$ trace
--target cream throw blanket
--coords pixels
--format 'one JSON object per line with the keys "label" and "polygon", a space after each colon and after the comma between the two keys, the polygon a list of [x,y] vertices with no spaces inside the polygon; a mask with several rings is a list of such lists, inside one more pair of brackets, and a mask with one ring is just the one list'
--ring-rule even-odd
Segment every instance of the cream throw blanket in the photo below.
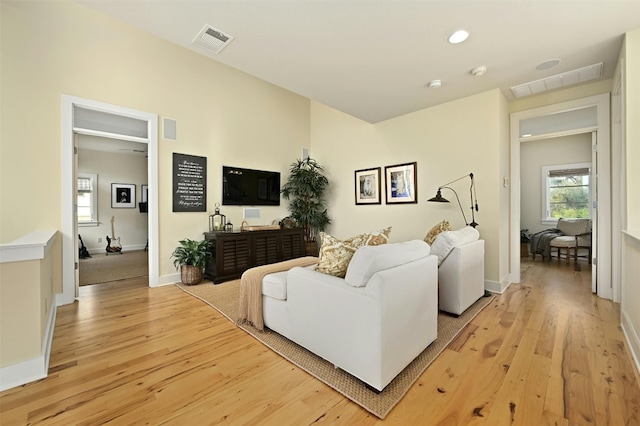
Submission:
{"label": "cream throw blanket", "polygon": [[242,274],[240,285],[239,308],[237,323],[247,323],[252,325],[261,332],[264,328],[262,298],[262,281],[265,275],[273,273],[285,271],[297,266],[302,267],[308,266],[318,262],[318,258],[309,256],[256,267],[247,270]]}

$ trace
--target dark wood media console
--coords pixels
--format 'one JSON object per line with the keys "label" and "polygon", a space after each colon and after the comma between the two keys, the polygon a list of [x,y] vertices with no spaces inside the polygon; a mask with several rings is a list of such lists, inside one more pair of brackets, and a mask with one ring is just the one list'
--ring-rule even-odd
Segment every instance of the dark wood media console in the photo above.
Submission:
{"label": "dark wood media console", "polygon": [[204,277],[218,283],[239,278],[245,270],[257,266],[274,263],[305,256],[304,228],[294,228],[290,229],[226,232],[213,233],[204,232],[205,239],[212,242],[212,249],[213,257],[205,269]]}

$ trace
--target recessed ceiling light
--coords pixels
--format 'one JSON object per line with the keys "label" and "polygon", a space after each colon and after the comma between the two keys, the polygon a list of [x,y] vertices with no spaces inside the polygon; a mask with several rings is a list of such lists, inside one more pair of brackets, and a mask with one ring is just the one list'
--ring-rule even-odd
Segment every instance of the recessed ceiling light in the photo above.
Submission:
{"label": "recessed ceiling light", "polygon": [[556,66],[560,63],[560,59],[552,59],[541,63],[540,64],[536,66],[536,70],[544,70],[549,69]]}
{"label": "recessed ceiling light", "polygon": [[469,36],[468,32],[464,30],[459,30],[455,32],[449,37],[448,41],[453,44],[457,44],[462,42],[466,40]]}
{"label": "recessed ceiling light", "polygon": [[442,83],[441,80],[433,80],[428,83],[428,87],[433,88],[437,88],[441,87]]}

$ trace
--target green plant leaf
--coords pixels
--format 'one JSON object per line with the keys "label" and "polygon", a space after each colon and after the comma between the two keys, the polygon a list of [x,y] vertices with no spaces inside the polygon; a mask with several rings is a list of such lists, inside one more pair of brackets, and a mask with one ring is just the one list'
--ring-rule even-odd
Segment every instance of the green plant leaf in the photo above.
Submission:
{"label": "green plant leaf", "polygon": [[182,266],[187,265],[191,265],[203,268],[204,269],[213,255],[210,249],[211,243],[205,240],[191,240],[187,238],[179,241],[179,246],[175,248],[172,254],[174,266],[178,269]]}

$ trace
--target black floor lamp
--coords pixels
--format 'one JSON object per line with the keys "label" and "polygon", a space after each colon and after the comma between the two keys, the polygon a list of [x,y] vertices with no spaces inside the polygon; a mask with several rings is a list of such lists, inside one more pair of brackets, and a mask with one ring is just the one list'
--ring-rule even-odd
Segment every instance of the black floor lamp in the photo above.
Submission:
{"label": "black floor lamp", "polygon": [[[462,214],[464,219],[465,225],[471,226],[474,228],[479,225],[475,220],[475,212],[479,211],[478,207],[477,200],[474,177],[473,173],[468,174],[470,175],[465,175],[443,185],[438,188],[436,196],[428,200],[430,202],[451,202],[443,197],[441,193],[441,189],[448,189],[452,191],[455,195]],[[472,216],[472,222],[468,224],[467,219],[457,193],[454,189],[448,186],[449,185],[466,178],[470,178],[471,182],[469,191],[470,191],[471,210]]]}

